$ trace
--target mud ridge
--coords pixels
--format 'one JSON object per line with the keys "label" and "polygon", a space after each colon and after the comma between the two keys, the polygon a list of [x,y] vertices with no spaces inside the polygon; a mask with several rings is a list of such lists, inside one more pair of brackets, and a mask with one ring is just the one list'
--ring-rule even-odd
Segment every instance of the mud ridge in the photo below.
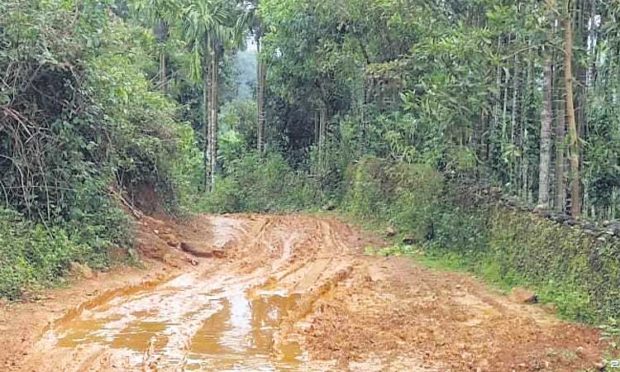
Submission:
{"label": "mud ridge", "polygon": [[[437,272],[424,268],[405,258],[387,258],[363,255],[364,248],[382,242],[334,219],[296,215],[284,216],[241,215],[237,216],[199,216],[184,222],[147,219],[140,237],[145,256],[158,258],[176,268],[144,280],[99,293],[78,305],[65,308],[35,341],[16,347],[24,353],[8,364],[8,370],[65,371],[289,370],[317,371],[352,370],[375,371],[510,371],[568,371],[593,368],[600,362],[604,345],[597,330],[559,321],[539,306],[518,304],[464,274]],[[182,249],[182,242],[192,249]]]}

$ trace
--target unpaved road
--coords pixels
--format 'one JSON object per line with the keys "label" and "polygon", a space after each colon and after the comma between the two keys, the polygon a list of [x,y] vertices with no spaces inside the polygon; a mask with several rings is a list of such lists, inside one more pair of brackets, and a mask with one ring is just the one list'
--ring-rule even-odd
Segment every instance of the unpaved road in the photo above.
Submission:
{"label": "unpaved road", "polygon": [[[602,345],[596,330],[560,322],[539,307],[513,303],[468,276],[425,269],[404,258],[386,258],[364,255],[364,247],[381,243],[334,219],[302,216],[245,216],[199,217],[183,225],[150,219],[141,233],[142,252],[177,268],[161,268],[147,280],[129,282],[106,291],[98,277],[84,285],[101,289],[76,307],[76,289],[60,291],[39,303],[9,306],[0,311],[0,362],[7,370],[34,371],[109,371],[258,370],[453,371],[570,371],[592,369],[601,359]],[[177,249],[180,244],[202,258],[191,257]],[[55,319],[38,331],[43,319]]]}

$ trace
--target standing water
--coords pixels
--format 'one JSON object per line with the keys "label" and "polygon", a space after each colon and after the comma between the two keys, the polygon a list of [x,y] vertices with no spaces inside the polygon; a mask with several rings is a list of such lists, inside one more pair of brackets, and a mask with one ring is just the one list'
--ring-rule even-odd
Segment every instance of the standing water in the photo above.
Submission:
{"label": "standing water", "polygon": [[109,351],[114,359],[122,360],[129,367],[140,369],[175,370],[181,368],[185,370],[252,371],[289,370],[298,368],[302,362],[303,356],[299,345],[295,342],[285,343],[275,341],[281,320],[298,304],[298,296],[276,291],[255,291],[249,283],[237,282],[233,278],[206,281],[188,273],[158,287],[125,296],[121,295],[84,311],[77,316],[60,323],[49,334],[61,348],[72,349],[97,346]]}

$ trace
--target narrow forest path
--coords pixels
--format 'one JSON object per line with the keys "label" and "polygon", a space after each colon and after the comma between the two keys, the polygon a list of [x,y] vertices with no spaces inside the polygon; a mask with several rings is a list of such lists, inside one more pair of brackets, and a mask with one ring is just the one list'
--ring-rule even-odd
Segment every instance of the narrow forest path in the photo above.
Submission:
{"label": "narrow forest path", "polygon": [[[34,305],[16,305],[0,311],[0,324],[5,332],[0,341],[4,355],[0,360],[10,370],[37,371],[105,371],[256,370],[457,371],[570,371],[592,368],[600,361],[602,348],[597,330],[561,322],[538,307],[513,303],[466,275],[434,271],[420,266],[405,258],[386,258],[364,255],[364,247],[381,243],[334,219],[303,216],[265,216],[243,215],[214,217],[202,216],[181,225],[153,220],[143,224],[151,230],[140,237],[146,251],[178,268],[163,270],[138,284],[126,284],[110,291],[101,291],[78,307],[65,309],[73,300],[54,297],[41,307],[52,309],[47,315],[55,319],[39,333],[23,331],[31,318],[33,331],[41,318],[41,309],[27,313]],[[205,258],[193,258],[160,242],[153,248],[148,241],[155,236],[170,246],[180,246]]]}

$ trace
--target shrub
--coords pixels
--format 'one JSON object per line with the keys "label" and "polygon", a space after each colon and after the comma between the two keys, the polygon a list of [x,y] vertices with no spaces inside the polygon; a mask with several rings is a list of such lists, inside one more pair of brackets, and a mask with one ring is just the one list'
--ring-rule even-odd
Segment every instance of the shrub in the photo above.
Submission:
{"label": "shrub", "polygon": [[256,212],[288,212],[311,208],[322,202],[322,195],[311,178],[301,172],[293,170],[279,154],[270,154],[261,157],[254,153],[249,153],[227,163],[225,174],[217,180],[215,189],[212,193],[204,195],[197,203],[199,210],[218,213],[247,211]]}
{"label": "shrub", "polygon": [[[144,189],[158,191],[169,210],[175,211],[185,196],[197,183],[202,156],[197,149],[192,127],[178,120],[178,106],[151,86],[147,72],[155,66],[151,53],[155,50],[156,40],[144,29],[117,19],[99,2],[80,3],[80,17],[75,18],[75,2],[25,0],[0,3],[0,70],[5,72],[6,80],[0,87],[0,197],[4,208],[18,211],[18,216],[3,211],[0,233],[1,294],[11,297],[17,296],[22,286],[34,283],[44,284],[61,275],[68,261],[78,259],[100,269],[109,265],[107,252],[111,247],[129,244],[130,233],[126,218],[111,196],[111,190],[137,196]],[[6,221],[15,221],[14,227]]]}
{"label": "shrub", "polygon": [[400,163],[393,163],[373,157],[366,157],[348,171],[347,191],[343,201],[343,209],[360,218],[369,218],[387,221],[400,230],[405,231],[416,241],[422,242],[433,234],[434,222],[442,189],[442,176],[430,167],[425,165]]}
{"label": "shrub", "polygon": [[569,228],[526,211],[514,210],[496,203],[475,205],[454,194],[443,199],[441,209],[434,221],[434,237],[426,246],[429,255],[452,260],[456,254],[463,266],[502,286],[531,286],[536,288],[542,301],[555,302],[561,314],[570,319],[586,322],[606,322],[610,319],[618,319],[620,306],[620,243],[616,241],[602,241],[577,229]]}
{"label": "shrub", "polygon": [[0,297],[15,299],[19,297],[25,289],[37,285],[48,285],[54,282],[66,269],[69,263],[77,260],[85,262],[92,258],[90,248],[71,239],[66,231],[57,227],[47,229],[41,225],[36,225],[29,222],[16,212],[0,207]]}

